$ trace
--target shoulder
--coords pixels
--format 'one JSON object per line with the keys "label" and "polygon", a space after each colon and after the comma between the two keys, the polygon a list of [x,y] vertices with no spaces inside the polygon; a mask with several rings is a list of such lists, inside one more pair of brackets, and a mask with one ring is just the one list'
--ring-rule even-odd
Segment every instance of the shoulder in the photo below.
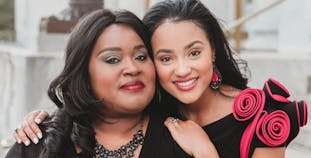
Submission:
{"label": "shoulder", "polygon": [[39,157],[39,156],[41,152],[44,148],[44,141],[46,141],[47,137],[46,131],[48,126],[48,124],[45,120],[43,123],[39,125],[40,130],[43,132],[43,137],[38,143],[38,144],[31,143],[29,146],[26,146],[22,144],[15,143],[9,150],[5,158],[34,158]]}
{"label": "shoulder", "polygon": [[[233,114],[236,120],[241,121],[248,121],[250,122],[248,126],[244,132],[242,137],[241,142],[251,144],[252,142],[255,146],[266,147],[274,147],[287,146],[297,135],[301,127],[307,124],[308,113],[306,101],[293,101],[289,99],[290,94],[288,90],[279,82],[273,79],[268,79],[264,84],[263,89],[252,88],[248,88],[244,90],[235,98],[233,106]],[[259,142],[253,142],[257,140]]]}
{"label": "shoulder", "polygon": [[22,145],[15,143],[9,150],[5,157],[6,158],[19,158],[23,157],[22,154]]}
{"label": "shoulder", "polygon": [[39,157],[40,153],[42,149],[42,141],[41,141],[37,144],[32,144],[28,146],[27,147],[22,144],[15,143],[10,149],[6,155],[5,158],[34,158]]}
{"label": "shoulder", "polygon": [[221,93],[225,96],[227,96],[233,98],[239,94],[242,90],[229,85],[223,84],[219,87],[220,94]]}

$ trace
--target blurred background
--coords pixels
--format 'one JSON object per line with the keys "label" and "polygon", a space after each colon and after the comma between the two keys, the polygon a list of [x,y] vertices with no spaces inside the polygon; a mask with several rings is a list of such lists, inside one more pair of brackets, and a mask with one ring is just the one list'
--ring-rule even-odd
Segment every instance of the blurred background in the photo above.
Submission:
{"label": "blurred background", "polygon": [[[151,5],[162,0],[0,0],[0,158],[3,158],[8,148],[14,143],[12,135],[13,131],[27,113],[35,109],[44,109],[50,112],[54,110],[53,104],[48,98],[46,93],[49,83],[62,68],[64,51],[71,29],[80,17],[89,12],[101,8],[120,9],[127,9],[133,12],[141,18]],[[288,88],[292,95],[291,100],[305,99],[311,107],[311,0],[201,0],[217,17],[238,57],[246,60],[251,73],[247,73],[250,79],[249,86],[261,88],[264,81],[271,77],[278,80]],[[296,157],[305,158],[311,154],[311,127],[309,122],[300,132],[298,136],[289,146],[286,153],[286,158]]]}

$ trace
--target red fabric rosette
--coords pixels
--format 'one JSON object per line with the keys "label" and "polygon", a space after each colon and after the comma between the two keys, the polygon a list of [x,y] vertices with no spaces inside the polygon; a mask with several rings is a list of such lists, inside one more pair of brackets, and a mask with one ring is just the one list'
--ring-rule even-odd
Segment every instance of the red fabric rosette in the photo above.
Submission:
{"label": "red fabric rosette", "polygon": [[276,110],[269,114],[265,111],[259,121],[256,128],[256,134],[259,139],[265,144],[269,146],[278,146],[284,143],[287,139],[289,135],[290,131],[290,120],[288,116],[284,111],[280,110]]}
{"label": "red fabric rosette", "polygon": [[290,93],[282,84],[275,80],[270,78],[265,84],[263,90],[249,88],[242,91],[235,99],[233,107],[233,114],[236,120],[240,121],[244,121],[251,120],[244,132],[241,139],[240,146],[240,154],[241,158],[248,158],[251,143],[253,139],[255,132],[259,140],[268,146],[276,146],[285,145],[292,141],[297,135],[300,127],[307,124],[308,115],[308,111],[307,106],[305,101],[298,102],[289,100]]}
{"label": "red fabric rosette", "polygon": [[233,107],[233,114],[236,120],[237,119],[239,121],[245,121],[250,119],[257,114],[259,114],[263,109],[265,102],[265,96],[262,90],[258,89],[255,89],[250,88],[243,90],[235,99]]}
{"label": "red fabric rosette", "polygon": [[248,156],[249,151],[251,142],[253,138],[256,126],[257,123],[261,113],[263,110],[265,103],[265,95],[263,91],[259,89],[255,89],[250,88],[243,90],[235,99],[233,107],[233,114],[235,118],[239,121],[245,121],[253,118],[253,121],[248,125],[243,134],[241,140],[240,146],[240,150],[241,158],[247,158]]}

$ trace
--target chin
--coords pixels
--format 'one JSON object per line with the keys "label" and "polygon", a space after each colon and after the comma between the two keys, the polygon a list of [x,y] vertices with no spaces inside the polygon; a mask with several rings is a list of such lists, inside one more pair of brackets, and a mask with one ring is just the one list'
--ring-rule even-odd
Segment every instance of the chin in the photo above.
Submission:
{"label": "chin", "polygon": [[191,104],[195,102],[195,99],[191,98],[177,98],[178,100],[184,104]]}
{"label": "chin", "polygon": [[133,106],[128,106],[127,109],[128,112],[139,112],[144,110],[149,104],[150,103],[144,103],[146,102],[140,103],[136,101],[134,104],[129,104],[127,105],[131,105]]}

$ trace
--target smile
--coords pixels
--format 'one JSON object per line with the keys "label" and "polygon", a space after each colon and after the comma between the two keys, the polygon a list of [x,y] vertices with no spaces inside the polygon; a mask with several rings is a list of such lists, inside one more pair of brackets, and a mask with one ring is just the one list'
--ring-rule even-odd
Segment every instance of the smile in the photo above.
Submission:
{"label": "smile", "polygon": [[180,81],[175,81],[173,82],[178,89],[183,91],[187,91],[191,90],[196,86],[197,82],[196,81],[198,80],[198,76],[197,78],[193,78],[188,80]]}

